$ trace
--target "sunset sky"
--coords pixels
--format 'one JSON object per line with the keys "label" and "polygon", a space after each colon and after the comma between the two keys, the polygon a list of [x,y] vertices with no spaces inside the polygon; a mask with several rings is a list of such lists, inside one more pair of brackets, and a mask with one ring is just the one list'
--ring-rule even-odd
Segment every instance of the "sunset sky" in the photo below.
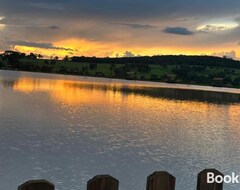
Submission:
{"label": "sunset sky", "polygon": [[9,49],[17,50],[28,53],[30,52],[39,53],[45,56],[57,55],[62,57],[66,55],[71,56],[75,55],[94,56],[104,57],[148,55],[177,54],[188,54],[201,55],[203,54],[221,56],[226,55],[238,59],[240,58],[240,0],[143,0],[75,0],[23,0],[19,1],[7,0],[1,0],[0,5],[0,52]]}

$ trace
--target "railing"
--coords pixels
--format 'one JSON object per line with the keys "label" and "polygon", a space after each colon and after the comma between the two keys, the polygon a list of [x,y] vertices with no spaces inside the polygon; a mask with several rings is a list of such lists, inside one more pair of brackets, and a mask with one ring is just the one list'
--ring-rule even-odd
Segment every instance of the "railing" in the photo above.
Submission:
{"label": "railing", "polygon": [[[146,190],[175,190],[175,184],[176,178],[167,172],[165,171],[158,171],[160,172],[155,172],[149,176],[148,175],[147,181]],[[119,186],[119,181],[111,176],[109,175],[98,175],[89,180],[87,184],[87,190],[118,190]],[[221,183],[207,183],[207,173],[210,172],[214,173],[215,176],[219,175],[223,177],[222,173],[214,169],[206,169],[204,170],[198,174],[197,185],[197,190],[222,190],[223,188],[223,182]],[[31,180],[26,182],[18,187],[18,190],[53,190],[55,189],[54,184],[48,181],[44,180]]]}

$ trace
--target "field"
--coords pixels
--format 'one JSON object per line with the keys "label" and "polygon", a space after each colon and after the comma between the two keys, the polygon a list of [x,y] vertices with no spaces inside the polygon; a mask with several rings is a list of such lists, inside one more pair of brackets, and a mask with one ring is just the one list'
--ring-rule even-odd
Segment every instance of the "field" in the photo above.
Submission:
{"label": "field", "polygon": [[[197,64],[177,63],[175,57],[170,57],[167,64],[157,63],[153,61],[152,63],[140,62],[134,62],[135,59],[129,59],[129,62],[121,61],[120,63],[113,59],[106,59],[106,62],[97,58],[93,61],[92,59],[84,61],[81,58],[79,61],[50,59],[34,59],[24,58],[18,59],[17,64],[7,65],[0,57],[0,68],[5,69],[20,70],[25,71],[38,72],[53,73],[66,74],[84,76],[90,76],[110,78],[116,78],[134,80],[140,80],[161,82],[176,83],[189,84],[204,85],[224,87],[229,87],[240,88],[240,68],[238,64],[234,65],[235,63],[229,66],[225,63],[219,66],[219,62],[212,64],[204,64],[196,62]],[[232,61],[221,59],[227,62]],[[210,62],[211,62],[213,58],[209,58]],[[199,58],[193,58],[196,59],[197,62]],[[149,62],[149,58],[145,60]]]}

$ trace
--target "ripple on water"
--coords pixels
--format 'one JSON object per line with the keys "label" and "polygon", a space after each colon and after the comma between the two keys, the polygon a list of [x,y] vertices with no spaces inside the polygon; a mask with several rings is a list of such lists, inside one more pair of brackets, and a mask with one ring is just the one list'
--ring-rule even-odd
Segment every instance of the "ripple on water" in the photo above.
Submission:
{"label": "ripple on water", "polygon": [[[88,180],[97,174],[110,174],[120,180],[120,190],[130,189],[135,190],[144,189],[147,176],[156,170],[166,170],[177,177],[177,190],[184,189],[188,190],[195,189],[197,173],[205,168],[214,167],[220,170],[226,174],[240,171],[240,152],[239,148],[240,142],[240,104],[215,104],[203,102],[171,100],[133,93],[129,93],[106,88],[102,89],[97,86],[76,85],[76,81],[69,81],[52,77],[48,78],[44,75],[44,80],[30,74],[24,78],[16,76],[12,78],[13,86],[8,87],[0,85],[0,176],[0,183],[3,189],[14,190],[20,183],[33,178],[45,178],[55,183],[58,190],[75,190],[84,189]],[[236,186],[225,186],[230,190],[235,190]]]}

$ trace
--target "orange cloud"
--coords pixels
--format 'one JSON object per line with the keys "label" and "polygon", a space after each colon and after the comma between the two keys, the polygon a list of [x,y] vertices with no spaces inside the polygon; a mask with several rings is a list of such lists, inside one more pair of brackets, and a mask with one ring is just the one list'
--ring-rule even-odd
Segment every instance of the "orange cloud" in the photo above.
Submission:
{"label": "orange cloud", "polygon": [[[53,43],[54,46],[59,47],[63,47],[74,50],[73,51],[69,51],[62,49],[48,49],[31,47],[23,46],[18,46],[20,45],[15,46],[15,49],[22,52],[28,53],[32,52],[37,54],[41,54],[47,56],[56,55],[60,57],[63,57],[67,55],[72,56],[88,56],[105,57],[109,56],[110,57],[115,57],[117,53],[119,56],[123,56],[126,51],[129,51],[135,55],[143,55],[141,56],[147,55],[151,56],[152,55],[176,55],[180,54],[189,55],[211,55],[215,52],[219,52],[228,51],[232,51],[232,44],[227,44],[222,47],[213,47],[206,48],[202,47],[198,47],[164,46],[158,45],[160,46],[154,46],[148,47],[148,44],[143,46],[139,46],[136,44],[130,44],[128,45],[115,42],[90,41],[90,40],[71,38],[73,39],[69,39],[58,41]],[[235,50],[237,57],[240,57],[240,50]]]}

